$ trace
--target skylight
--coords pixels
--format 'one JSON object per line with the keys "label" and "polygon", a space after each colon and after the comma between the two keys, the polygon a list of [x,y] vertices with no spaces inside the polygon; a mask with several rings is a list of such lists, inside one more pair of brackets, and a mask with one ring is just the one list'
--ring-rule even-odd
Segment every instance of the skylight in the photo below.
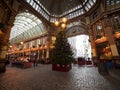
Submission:
{"label": "skylight", "polygon": [[26,12],[18,14],[15,18],[14,25],[11,30],[10,37],[10,42],[12,43],[19,42],[21,39],[24,40],[26,36],[27,38],[25,39],[28,39],[32,37],[37,36],[46,32],[46,30],[42,22],[38,18],[31,14]]}
{"label": "skylight", "polygon": [[[83,14],[87,11],[89,11],[96,2],[96,0],[84,0],[83,4],[80,4],[71,9],[70,9],[66,11],[62,12],[62,14],[57,15],[59,14],[49,13],[51,12],[47,10],[41,3],[43,1],[37,0],[27,0],[25,1],[29,4],[39,13],[45,18],[49,21],[52,22],[53,22],[57,19],[55,18],[59,18],[64,17],[62,16],[69,18],[67,19],[71,19],[78,16]],[[55,11],[59,10],[57,9],[61,7],[57,7]],[[57,4],[53,5],[53,8],[55,5]],[[71,1],[72,3],[72,0]],[[68,4],[69,6],[69,3]]]}

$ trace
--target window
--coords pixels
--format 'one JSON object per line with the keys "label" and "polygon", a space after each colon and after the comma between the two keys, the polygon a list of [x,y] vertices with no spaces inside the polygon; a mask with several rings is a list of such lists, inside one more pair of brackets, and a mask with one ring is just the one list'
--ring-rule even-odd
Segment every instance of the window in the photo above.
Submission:
{"label": "window", "polygon": [[91,0],[89,0],[90,5],[93,6],[94,2]]}
{"label": "window", "polygon": [[31,0],[25,0],[29,3]]}
{"label": "window", "polygon": [[33,15],[29,13],[23,12],[25,13],[22,13],[18,14],[15,18],[14,25],[11,30],[10,37],[10,39],[9,39],[11,43],[20,42],[20,40],[28,39],[35,36],[42,34],[46,32],[46,30],[44,26],[40,20],[36,17]]}
{"label": "window", "polygon": [[[79,15],[83,14],[86,12],[82,9],[85,8],[87,12],[96,2],[96,0],[84,0],[83,4],[81,5],[79,5],[69,10],[67,9],[68,10],[64,12],[60,15],[51,15],[51,13],[41,4],[41,0],[26,0],[27,4],[28,3],[37,11],[44,17],[45,17],[48,21],[50,17],[51,19],[50,22],[53,22],[55,20],[51,18],[58,18],[65,16],[70,18],[67,19],[71,19],[78,16]],[[70,15],[68,14],[73,13]],[[77,10],[77,12],[73,12],[76,11]]]}
{"label": "window", "polygon": [[33,5],[34,1],[32,0],[30,2],[31,7]]}
{"label": "window", "polygon": [[111,5],[114,5],[115,4],[114,0],[111,0]]}
{"label": "window", "polygon": [[106,4],[107,6],[114,5],[120,3],[120,0],[106,0]]}
{"label": "window", "polygon": [[114,32],[119,31],[120,31],[120,16],[113,16],[112,18],[111,16],[111,21],[113,28]]}
{"label": "window", "polygon": [[101,24],[99,24],[96,26],[96,31],[98,36],[99,35],[103,36],[103,28]]}
{"label": "window", "polygon": [[85,8],[87,12],[89,9],[86,5]]}
{"label": "window", "polygon": [[89,37],[86,35],[76,35],[78,36],[70,37],[69,36],[68,41],[70,45],[73,52],[74,59],[75,58],[82,57],[87,58],[91,58],[91,46],[89,41]]}
{"label": "window", "polygon": [[96,1],[97,0],[93,0],[94,4]]}
{"label": "window", "polygon": [[120,0],[116,0],[116,4],[119,3],[120,3]]}
{"label": "window", "polygon": [[91,7],[89,3],[88,2],[86,6],[90,9]]}

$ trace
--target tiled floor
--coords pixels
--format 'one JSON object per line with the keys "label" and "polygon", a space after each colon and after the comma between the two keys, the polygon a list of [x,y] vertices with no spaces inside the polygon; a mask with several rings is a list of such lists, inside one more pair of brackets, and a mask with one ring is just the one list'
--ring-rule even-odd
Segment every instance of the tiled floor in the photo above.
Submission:
{"label": "tiled floor", "polygon": [[[7,67],[7,71],[4,73],[0,74],[0,90],[120,90],[120,81],[117,77],[113,77],[115,76],[114,74],[110,75],[100,75],[98,72],[98,71],[97,67],[93,67],[89,66],[90,67],[85,66],[81,67],[77,65],[73,65],[72,68],[72,70],[68,72],[62,72],[52,71],[51,66],[52,65],[45,65],[39,64],[39,66],[34,68],[34,67],[29,68],[27,69],[23,69],[12,67]],[[111,72],[112,74],[112,71]]]}

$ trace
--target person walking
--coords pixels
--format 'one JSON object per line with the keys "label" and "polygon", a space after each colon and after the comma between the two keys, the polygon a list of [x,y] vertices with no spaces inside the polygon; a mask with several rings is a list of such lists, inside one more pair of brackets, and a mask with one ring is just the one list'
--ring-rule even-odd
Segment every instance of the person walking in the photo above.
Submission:
{"label": "person walking", "polygon": [[37,67],[37,61],[35,57],[33,59],[33,66],[36,67]]}

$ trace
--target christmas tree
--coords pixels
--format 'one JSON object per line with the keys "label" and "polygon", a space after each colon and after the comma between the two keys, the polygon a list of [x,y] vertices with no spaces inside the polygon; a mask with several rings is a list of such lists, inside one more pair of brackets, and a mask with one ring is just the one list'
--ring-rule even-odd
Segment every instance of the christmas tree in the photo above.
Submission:
{"label": "christmas tree", "polygon": [[57,64],[64,65],[71,64],[74,59],[73,57],[73,53],[70,47],[70,44],[68,42],[65,31],[63,30],[64,31],[59,31],[57,35],[56,40],[54,46],[53,50],[52,48],[51,56],[51,60],[53,64]]}

